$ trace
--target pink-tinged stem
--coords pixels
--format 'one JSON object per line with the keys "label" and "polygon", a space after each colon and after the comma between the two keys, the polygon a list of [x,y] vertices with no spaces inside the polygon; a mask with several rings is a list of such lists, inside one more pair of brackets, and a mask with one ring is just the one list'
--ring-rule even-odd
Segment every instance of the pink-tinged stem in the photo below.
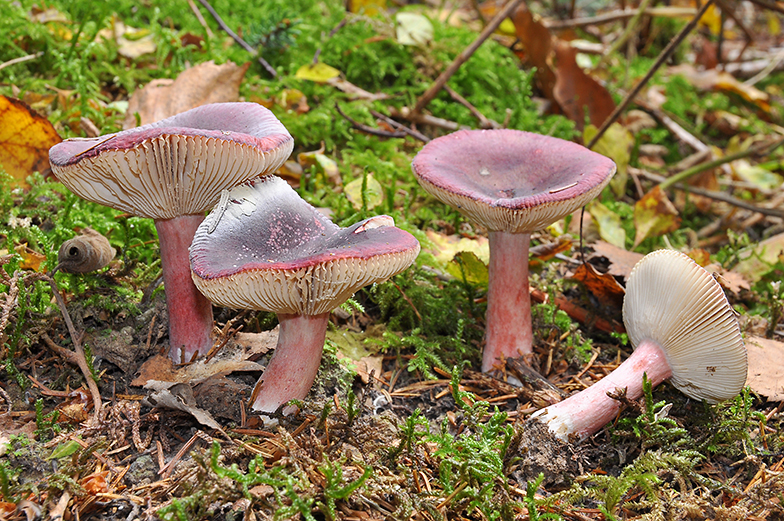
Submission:
{"label": "pink-tinged stem", "polygon": [[312,386],[319,368],[328,324],[329,312],[318,315],[296,315],[278,314],[280,328],[277,346],[269,363],[254,389],[251,396],[251,408],[256,411],[273,412],[290,400],[301,400],[306,397]]}
{"label": "pink-tinged stem", "polygon": [[490,250],[488,299],[486,321],[486,340],[483,357],[482,370],[487,372],[500,362],[501,358],[515,358],[532,352],[532,322],[528,278],[529,234],[515,234],[494,231],[489,233],[489,246]]}
{"label": "pink-tinged stem", "polygon": [[654,387],[672,375],[671,367],[663,351],[654,341],[643,341],[628,359],[607,376],[590,387],[567,399],[543,410],[534,417],[548,425],[550,430],[556,437],[567,440],[573,435],[582,440],[598,431],[616,416],[620,407],[620,402],[609,397],[606,393],[625,388],[628,399],[636,400],[642,396],[643,373],[647,373],[647,378]]}
{"label": "pink-tinged stem", "polygon": [[200,215],[186,215],[167,220],[159,220],[155,222],[159,237],[166,299],[169,318],[169,341],[170,345],[169,356],[175,362],[189,362],[195,354],[203,355],[207,353],[212,345],[211,333],[213,325],[212,305],[196,288],[191,277],[188,249],[193,239],[195,231],[204,218]]}

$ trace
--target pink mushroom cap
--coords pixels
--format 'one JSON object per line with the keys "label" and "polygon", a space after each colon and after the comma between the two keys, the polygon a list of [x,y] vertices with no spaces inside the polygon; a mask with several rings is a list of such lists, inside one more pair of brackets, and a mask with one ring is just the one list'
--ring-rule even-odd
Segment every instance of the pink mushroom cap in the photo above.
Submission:
{"label": "pink mushroom cap", "polygon": [[273,412],[290,400],[303,399],[311,388],[319,367],[330,311],[344,302],[363,286],[384,280],[400,272],[413,263],[420,249],[418,241],[410,234],[395,227],[392,218],[387,216],[372,217],[347,228],[340,228],[306,202],[281,178],[266,176],[234,188],[226,193],[197,231],[190,249],[190,258],[193,281],[202,293],[214,303],[230,308],[264,310],[277,313],[280,324],[278,344],[272,358],[252,393],[251,406],[256,411]]}
{"label": "pink mushroom cap", "polygon": [[138,216],[154,219],[159,236],[169,321],[170,357],[177,362],[191,360],[194,355],[206,353],[212,345],[211,334],[213,323],[211,305],[196,289],[191,280],[187,248],[206,211],[216,203],[222,190],[278,168],[289,156],[293,148],[293,139],[285,128],[269,110],[255,103],[221,103],[201,106],[157,122],[121,132],[95,138],[66,140],[51,148],[49,156],[53,171],[59,180],[75,193],[84,199]]}
{"label": "pink mushroom cap", "polygon": [[413,171],[422,187],[436,198],[461,212],[471,221],[488,229],[490,246],[489,280],[485,343],[481,370],[488,371],[501,364],[503,359],[532,353],[533,336],[528,281],[528,252],[531,232],[545,227],[566,216],[598,195],[615,173],[616,167],[612,160],[574,143],[546,136],[514,130],[463,130],[435,139],[423,147],[413,161]]}
{"label": "pink mushroom cap", "polygon": [[497,130],[463,130],[435,139],[423,147],[413,161],[413,170],[423,188],[439,200],[457,209],[472,221],[490,230],[514,233],[528,233],[544,228],[595,198],[616,172],[616,167],[613,161],[580,145],[556,138],[515,130],[501,129]]}

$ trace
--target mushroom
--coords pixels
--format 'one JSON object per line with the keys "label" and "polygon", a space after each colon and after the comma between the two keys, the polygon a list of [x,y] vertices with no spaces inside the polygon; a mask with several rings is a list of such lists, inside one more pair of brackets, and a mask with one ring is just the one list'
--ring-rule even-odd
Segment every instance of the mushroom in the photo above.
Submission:
{"label": "mushroom", "polygon": [[607,395],[617,389],[626,389],[626,397],[637,400],[642,394],[643,373],[654,387],[667,379],[688,397],[713,403],[735,397],[745,384],[747,373],[747,355],[735,314],[721,288],[713,276],[684,254],[671,250],[659,250],[647,255],[636,264],[629,277],[623,307],[624,324],[635,352],[610,374],[592,386],[561,402],[538,411],[532,417],[548,426],[551,433],[562,440],[583,439],[596,432],[617,414],[621,403]]}
{"label": "mushroom", "polygon": [[169,317],[169,356],[175,361],[190,361],[196,354],[205,354],[212,345],[211,333],[213,324],[211,304],[197,291],[190,278],[187,249],[199,224],[203,221],[205,212],[216,203],[222,190],[278,168],[289,156],[293,148],[293,138],[269,110],[255,103],[226,103],[205,105],[148,125],[96,138],[66,140],[51,148],[49,155],[53,171],[60,181],[82,198],[138,216],[154,219],[160,242],[163,277]]}
{"label": "mushroom", "polygon": [[482,364],[482,371],[489,371],[504,358],[525,355],[532,352],[532,332],[528,275],[528,252],[531,232],[541,229],[566,216],[598,195],[614,174],[616,167],[612,161],[577,144],[555,138],[514,130],[463,130],[435,139],[423,147],[413,161],[413,171],[422,187],[439,200],[457,209],[471,221],[488,229],[490,250],[485,345]]}
{"label": "mushroom", "polygon": [[337,226],[305,201],[283,180],[274,176],[265,176],[234,188],[227,193],[198,229],[190,249],[190,257],[193,280],[200,291],[215,304],[235,309],[250,309],[276,312],[280,323],[279,338],[273,356],[251,395],[251,406],[255,411],[273,412],[290,400],[304,398],[313,384],[319,367],[330,311],[344,302],[363,286],[385,280],[410,266],[419,253],[419,243],[412,235],[395,227],[391,216],[376,216],[344,229]]}

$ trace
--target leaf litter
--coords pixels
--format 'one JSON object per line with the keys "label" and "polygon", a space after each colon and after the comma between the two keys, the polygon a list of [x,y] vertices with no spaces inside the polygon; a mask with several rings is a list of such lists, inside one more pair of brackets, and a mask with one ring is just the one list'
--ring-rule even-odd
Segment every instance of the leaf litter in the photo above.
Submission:
{"label": "leaf litter", "polygon": [[[417,98],[450,62],[438,47],[449,40],[437,19],[466,28],[466,46],[501,8],[464,6],[449,13],[415,9],[397,14],[382,2],[352,2],[350,17],[318,32],[311,56],[286,61],[308,38],[282,38],[278,33],[296,25],[283,19],[267,27],[266,41],[285,41],[280,57],[261,51],[285,80],[259,80],[265,71],[244,63],[261,52],[224,46],[217,66],[208,51],[190,55],[199,63],[179,63],[176,51],[161,62],[146,51],[130,55],[132,41],[150,40],[147,33],[91,41],[118,46],[130,71],[158,71],[145,81],[129,80],[120,69],[102,80],[102,95],[90,97],[90,86],[73,74],[48,93],[15,74],[1,92],[33,99],[63,136],[80,135],[90,122],[98,131],[153,121],[208,101],[245,98],[269,102],[302,142],[287,177],[338,218],[354,222],[370,210],[388,212],[432,245],[421,267],[357,297],[356,306],[336,311],[319,379],[298,417],[262,419],[245,410],[250,389],[276,338],[264,313],[240,318],[223,309],[215,314],[222,331],[215,358],[176,368],[154,352],[165,349],[166,315],[155,275],[144,268],[146,236],[128,216],[98,217],[70,198],[77,220],[51,203],[68,197],[35,178],[30,190],[4,198],[1,338],[5,359],[3,432],[29,435],[3,438],[1,513],[12,520],[46,514],[85,518],[280,518],[531,519],[556,516],[564,519],[661,518],[782,518],[780,369],[781,327],[781,218],[753,210],[781,207],[781,155],[775,148],[762,157],[746,136],[777,131],[782,117],[776,83],[763,77],[748,85],[718,69],[696,70],[687,38],[680,68],[668,68],[686,81],[668,80],[647,91],[659,97],[654,108],[639,104],[654,119],[635,129],[630,118],[620,119],[599,141],[606,154],[631,167],[590,210],[602,241],[589,241],[584,252],[561,236],[580,216],[534,235],[532,296],[536,303],[536,351],[528,374],[510,361],[500,379],[458,367],[480,349],[487,276],[486,235],[422,196],[404,173],[419,141],[458,127],[512,121],[525,128],[577,139],[571,128],[603,125],[627,86],[610,78],[620,70],[634,81],[645,73],[631,53],[606,55],[598,66],[581,51],[607,47],[624,26],[598,19],[618,12],[609,4],[596,13],[575,12],[562,18],[595,46],[584,46],[551,16],[544,20],[520,7],[477,52],[503,53],[502,42],[536,68],[540,111],[525,125],[506,109],[524,103],[522,97],[497,108],[467,74],[472,62],[459,66],[430,100],[416,105]],[[639,256],[660,247],[675,247],[708,264],[741,316],[749,335],[749,391],[716,409],[690,402],[667,385],[639,402],[626,401],[617,421],[586,443],[550,446],[545,434],[522,428],[528,414],[606,376],[626,355],[618,313],[623,283]],[[122,256],[98,275],[57,275],[77,332],[69,334],[38,277],[53,266],[59,245],[90,224],[106,234]],[[699,60],[737,52],[743,65],[745,25],[777,16],[757,5],[746,18],[722,15],[720,3],[708,10],[703,24],[709,35]],[[91,45],[90,34],[69,29],[72,12],[55,10],[48,16],[33,10],[27,23],[44,24],[49,37],[80,48]],[[657,10],[649,19],[627,8],[619,20],[645,21],[665,35],[639,33],[627,48],[649,56],[673,35]],[[706,182],[660,187],[657,179],[748,149],[749,157],[712,166]],[[98,412],[85,386],[90,371],[75,372],[73,350],[80,337],[91,352],[103,403]],[[153,380],[186,383],[185,396],[168,392],[151,408],[143,384]],[[749,47],[776,78],[775,30]],[[400,53],[400,43],[412,68],[384,74],[381,45]],[[139,310],[106,306],[121,288]],[[364,25],[380,28],[341,48],[340,40]],[[26,68],[38,60],[34,37],[22,44]],[[262,347],[243,344],[241,328],[266,336]],[[130,13],[106,27],[142,26]],[[14,176],[17,181],[46,168],[28,165]],[[396,134],[371,139],[361,133],[367,127]],[[195,34],[212,22],[204,20],[182,28]],[[374,59],[360,58],[362,69],[350,60],[370,48]],[[172,41],[153,36],[157,54]],[[422,87],[403,93],[402,78]],[[688,191],[699,185],[709,206]],[[372,347],[363,355],[353,334]],[[61,470],[52,472],[45,462],[55,458]],[[677,162],[707,152],[689,166]],[[415,317],[408,327],[395,326],[406,316]],[[559,111],[573,121],[547,119]],[[224,13],[241,30],[246,22]],[[49,147],[36,141],[36,155]],[[348,362],[344,350],[361,359]],[[20,56],[4,57],[1,67]]]}

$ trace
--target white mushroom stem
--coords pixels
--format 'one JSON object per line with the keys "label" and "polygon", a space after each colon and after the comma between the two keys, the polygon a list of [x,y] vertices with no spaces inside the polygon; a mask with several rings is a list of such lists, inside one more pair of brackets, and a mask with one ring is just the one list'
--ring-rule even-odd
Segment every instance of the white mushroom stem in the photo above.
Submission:
{"label": "white mushroom stem", "polygon": [[195,354],[206,355],[212,345],[211,333],[213,325],[212,303],[198,291],[191,277],[188,249],[193,239],[195,231],[204,219],[202,215],[186,215],[171,219],[154,221],[159,237],[164,284],[169,320],[169,357],[177,363],[190,361]]}
{"label": "white mushroom stem", "polygon": [[528,263],[530,235],[494,231],[489,233],[489,244],[490,252],[486,323],[486,343],[483,356],[482,371],[488,372],[504,358],[515,358],[532,352],[532,323],[530,297],[528,279]]}
{"label": "white mushroom stem", "polygon": [[317,315],[302,315],[278,314],[280,325],[278,343],[271,359],[264,372],[254,388],[250,400],[252,410],[271,413],[290,400],[303,400],[310,390],[318,372],[328,324],[329,312]]}
{"label": "white mushroom stem", "polygon": [[656,386],[672,375],[671,366],[663,350],[657,343],[650,340],[643,340],[632,355],[610,374],[590,387],[563,401],[539,411],[532,416],[548,426],[551,433],[558,438],[568,441],[572,435],[581,440],[590,436],[599,430],[616,416],[620,407],[619,401],[609,397],[606,393],[625,388],[627,398],[635,400],[642,396],[643,374],[646,374],[652,386]]}

